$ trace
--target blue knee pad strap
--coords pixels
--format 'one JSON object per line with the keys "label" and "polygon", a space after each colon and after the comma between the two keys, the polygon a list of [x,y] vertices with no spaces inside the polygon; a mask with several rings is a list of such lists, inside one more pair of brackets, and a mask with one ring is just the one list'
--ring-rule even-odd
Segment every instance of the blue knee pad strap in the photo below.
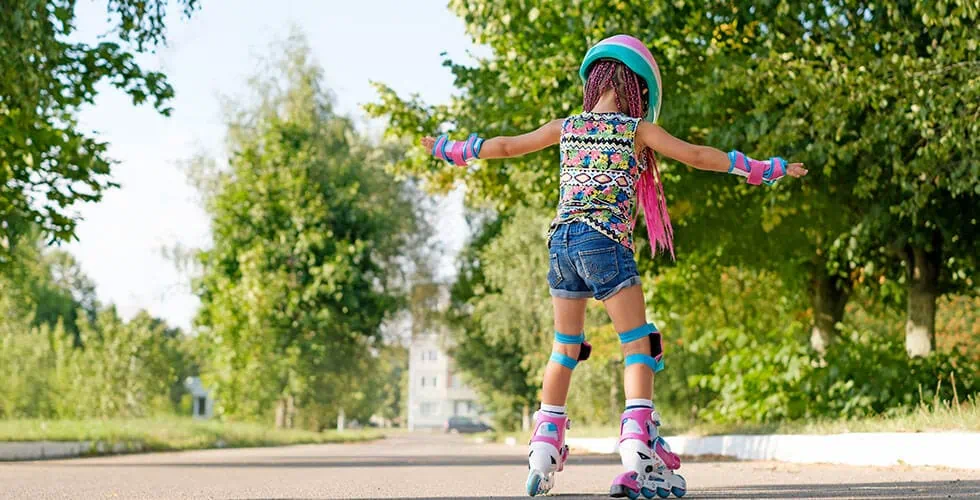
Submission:
{"label": "blue knee pad strap", "polygon": [[657,328],[652,323],[648,323],[625,332],[619,333],[619,338],[622,344],[631,342],[653,334],[658,332]]}
{"label": "blue knee pad strap", "polygon": [[573,359],[574,363],[563,362],[556,359],[556,355],[564,360],[566,358],[571,360],[572,358],[560,353],[553,353],[550,359],[573,370],[576,363],[580,361],[584,361],[588,359],[591,353],[591,345],[585,341],[585,336],[584,332],[577,335],[570,335],[555,331],[555,341],[560,344],[573,345],[580,345],[580,350],[577,359]]}
{"label": "blue knee pad strap", "polygon": [[555,331],[555,339],[558,343],[563,344],[582,344],[585,340],[585,336],[584,332],[578,335],[571,335],[563,334],[559,332]]}
{"label": "blue knee pad strap", "polygon": [[632,354],[625,357],[625,366],[629,366],[634,364],[641,363],[646,365],[652,369],[655,373],[664,369],[664,365],[662,357],[658,360],[651,356],[646,354]]}
{"label": "blue knee pad strap", "polygon": [[578,362],[577,360],[561,353],[557,352],[552,352],[550,359],[550,361],[554,362],[572,370],[577,366]]}
{"label": "blue knee pad strap", "polygon": [[647,365],[655,372],[659,372],[664,368],[662,338],[661,334],[654,324],[650,323],[619,334],[620,341],[624,344],[639,340],[645,337],[649,337],[650,341],[650,348],[651,352],[649,354],[631,354],[626,357],[626,366],[637,363],[642,363]]}

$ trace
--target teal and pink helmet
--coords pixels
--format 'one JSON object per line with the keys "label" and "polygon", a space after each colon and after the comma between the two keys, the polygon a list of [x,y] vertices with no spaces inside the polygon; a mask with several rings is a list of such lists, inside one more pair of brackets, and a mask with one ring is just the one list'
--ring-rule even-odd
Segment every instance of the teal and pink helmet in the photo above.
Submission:
{"label": "teal and pink helmet", "polygon": [[648,91],[648,103],[646,120],[655,124],[660,115],[662,92],[661,77],[659,68],[652,54],[641,41],[634,37],[620,34],[604,39],[589,49],[582,63],[579,73],[584,83],[588,78],[588,71],[591,65],[601,59],[611,59],[621,62],[646,81]]}

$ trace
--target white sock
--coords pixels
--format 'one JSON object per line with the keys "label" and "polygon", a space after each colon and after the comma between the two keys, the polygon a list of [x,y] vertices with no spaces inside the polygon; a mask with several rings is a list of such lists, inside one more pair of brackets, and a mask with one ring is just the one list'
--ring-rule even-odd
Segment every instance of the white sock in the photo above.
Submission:
{"label": "white sock", "polygon": [[547,412],[551,415],[556,416],[566,416],[566,406],[553,405],[541,403],[541,411]]}
{"label": "white sock", "polygon": [[628,410],[638,408],[649,408],[653,409],[654,407],[652,400],[648,399],[626,399],[626,409]]}

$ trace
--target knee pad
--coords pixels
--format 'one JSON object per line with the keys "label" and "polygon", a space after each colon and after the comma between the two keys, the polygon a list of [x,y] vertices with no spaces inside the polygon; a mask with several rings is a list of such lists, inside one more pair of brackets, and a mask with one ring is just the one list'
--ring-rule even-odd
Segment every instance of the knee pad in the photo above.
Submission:
{"label": "knee pad", "polygon": [[662,338],[660,333],[654,324],[649,323],[625,332],[619,333],[619,338],[622,344],[624,344],[641,339],[647,335],[650,340],[651,350],[650,354],[633,354],[626,356],[625,365],[629,366],[633,364],[640,363],[644,364],[650,367],[656,373],[664,369],[663,355]]}
{"label": "knee pad", "polygon": [[578,335],[568,335],[555,331],[555,341],[561,344],[577,344],[581,346],[579,354],[577,358],[573,358],[556,351],[551,354],[550,360],[563,366],[570,369],[574,369],[580,361],[584,361],[588,359],[591,353],[591,345],[585,341],[585,337],[584,332]]}

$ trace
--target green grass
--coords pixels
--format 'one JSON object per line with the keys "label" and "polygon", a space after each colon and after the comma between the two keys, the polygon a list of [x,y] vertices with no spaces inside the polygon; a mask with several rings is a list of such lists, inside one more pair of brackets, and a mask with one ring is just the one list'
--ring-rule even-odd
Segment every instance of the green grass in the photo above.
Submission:
{"label": "green grass", "polygon": [[322,433],[300,430],[280,430],[257,424],[194,420],[189,418],[163,418],[114,420],[51,421],[47,420],[0,420],[0,442],[11,441],[82,441],[101,442],[111,446],[118,443],[141,443],[142,451],[164,451],[230,447],[276,446],[298,444],[355,442],[382,438],[383,434],[379,430],[327,431]]}
{"label": "green grass", "polygon": [[[831,434],[857,432],[940,432],[951,431],[980,432],[980,398],[974,398],[958,407],[939,404],[932,407],[921,405],[907,415],[871,417],[847,420],[794,421],[762,424],[725,424],[685,422],[683,418],[665,418],[666,425],[662,428],[663,435],[668,436],[680,435],[701,436],[736,434]],[[615,426],[573,426],[568,436],[578,438],[609,437],[618,436],[619,429]],[[520,444],[529,438],[523,431],[493,432],[486,436],[487,440],[502,441],[513,436]]]}

